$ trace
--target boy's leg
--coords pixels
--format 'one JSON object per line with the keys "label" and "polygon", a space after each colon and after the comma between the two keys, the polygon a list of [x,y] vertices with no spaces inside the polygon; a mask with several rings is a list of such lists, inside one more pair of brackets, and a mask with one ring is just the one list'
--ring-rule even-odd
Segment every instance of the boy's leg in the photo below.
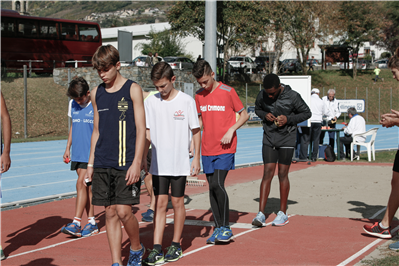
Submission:
{"label": "boy's leg", "polygon": [[387,206],[387,208],[383,218],[381,222],[384,226],[388,227],[390,226],[394,216],[399,206],[399,192],[398,194],[399,188],[399,172],[393,171],[391,183],[391,191]]}
{"label": "boy's leg", "polygon": [[75,217],[82,218],[83,212],[86,207],[86,210],[86,211],[90,210],[87,207],[90,203],[90,201],[88,201],[88,192],[86,187],[83,182],[84,182],[85,175],[86,173],[86,169],[78,168],[76,171],[78,175],[78,179],[76,184],[76,188],[77,194],[75,208]]}
{"label": "boy's leg", "polygon": [[228,172],[227,170],[221,170],[215,169],[215,172],[211,175],[206,175],[209,185],[209,189],[210,203],[216,226],[216,227],[220,227],[225,226],[226,220],[228,226],[229,210],[229,202],[227,193],[224,187],[224,182]]}
{"label": "boy's leg", "polygon": [[156,205],[155,206],[155,212],[153,225],[154,227],[154,245],[162,245],[163,236],[166,223],[166,212],[168,201],[168,195],[156,195],[155,198]]}
{"label": "boy's leg", "polygon": [[111,253],[112,263],[117,263],[122,264],[121,253],[121,248],[122,234],[120,222],[117,212],[117,210],[116,205],[113,205],[105,207],[105,212],[106,224],[107,236]]}
{"label": "boy's leg", "polygon": [[149,209],[154,210],[155,210],[155,196],[153,190],[152,174],[148,174],[145,178],[144,180],[146,188],[147,188],[148,193],[150,197],[150,205]]}
{"label": "boy's leg", "polygon": [[264,213],[268,198],[270,192],[272,179],[274,175],[276,164],[277,163],[266,163],[268,164],[264,164],[264,170],[261,183],[260,189],[260,193],[259,210],[260,212]]}
{"label": "boy's leg", "polygon": [[184,204],[184,196],[187,176],[180,176],[178,177],[171,177],[171,189],[172,203],[174,211],[174,229],[173,242],[180,243],[181,236],[183,229],[186,216],[186,212]]}
{"label": "boy's leg", "polygon": [[[127,234],[130,240],[131,248],[131,250],[140,250],[141,246],[139,234],[139,224],[136,218],[131,211],[131,205],[125,204],[127,205],[115,205],[118,218],[122,223]],[[107,229],[108,231],[108,226]]]}

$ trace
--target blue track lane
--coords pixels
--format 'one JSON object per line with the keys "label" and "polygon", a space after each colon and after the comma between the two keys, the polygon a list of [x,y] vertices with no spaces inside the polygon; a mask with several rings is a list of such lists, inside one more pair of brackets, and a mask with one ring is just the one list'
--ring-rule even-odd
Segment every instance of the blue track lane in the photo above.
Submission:
{"label": "blue track lane", "polygon": [[[10,170],[2,176],[1,184],[2,190],[2,203],[24,200],[70,192],[74,192],[76,183],[77,176],[75,171],[70,171],[70,164],[66,165],[62,160],[62,156],[65,150],[66,144],[66,140],[58,141],[16,143],[11,145],[11,156],[12,164]],[[238,146],[235,160],[237,165],[261,162],[262,160],[261,150],[263,129],[260,127],[248,127],[237,130],[238,140]],[[367,130],[374,127],[379,127],[376,140],[376,150],[390,149],[398,148],[398,128],[385,129],[378,125],[366,125]],[[328,134],[325,135],[324,143],[328,143]],[[343,125],[337,125],[339,128]]]}

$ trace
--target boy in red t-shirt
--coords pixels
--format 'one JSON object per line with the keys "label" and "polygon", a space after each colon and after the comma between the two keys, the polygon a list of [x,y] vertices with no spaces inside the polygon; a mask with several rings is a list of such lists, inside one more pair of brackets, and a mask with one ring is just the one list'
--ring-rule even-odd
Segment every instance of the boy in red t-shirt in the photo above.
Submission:
{"label": "boy in red t-shirt", "polygon": [[[194,64],[192,72],[202,89],[198,90],[195,97],[196,104],[199,118],[200,126],[203,127],[201,146],[203,170],[206,175],[209,185],[210,203],[215,222],[215,229],[212,235],[207,241],[208,244],[213,244],[218,241],[223,242],[229,242],[233,235],[229,225],[229,202],[227,193],[224,186],[224,183],[229,170],[235,169],[234,160],[234,155],[236,151],[237,141],[236,130],[242,126],[248,119],[249,117],[240,100],[237,94],[233,88],[215,80],[215,74],[212,70],[208,62],[204,60],[199,60]],[[236,122],[236,113],[240,113],[240,118]]]}

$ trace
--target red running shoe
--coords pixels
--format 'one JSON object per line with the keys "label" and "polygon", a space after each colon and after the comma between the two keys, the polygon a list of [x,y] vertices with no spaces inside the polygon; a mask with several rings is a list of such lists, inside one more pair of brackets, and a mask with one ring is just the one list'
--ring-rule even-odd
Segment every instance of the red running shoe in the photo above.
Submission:
{"label": "red running shoe", "polygon": [[380,238],[388,239],[392,238],[392,236],[390,232],[390,228],[386,229],[384,229],[379,226],[379,222],[376,222],[372,225],[364,225],[363,228],[366,233]]}

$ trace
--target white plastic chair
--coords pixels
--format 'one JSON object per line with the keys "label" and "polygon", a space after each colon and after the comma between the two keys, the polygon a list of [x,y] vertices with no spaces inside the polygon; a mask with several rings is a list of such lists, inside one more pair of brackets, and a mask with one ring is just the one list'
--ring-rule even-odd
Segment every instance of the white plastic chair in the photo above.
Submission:
{"label": "white plastic chair", "polygon": [[[374,162],[375,160],[375,140],[378,128],[373,128],[361,134],[357,134],[353,135],[353,141],[351,144],[351,161],[353,161],[353,153],[354,145],[357,145],[357,154],[360,155],[360,146],[364,146],[367,148],[368,160],[369,161],[371,161],[371,151],[372,153]],[[371,138],[369,142],[359,142],[355,140],[357,136],[362,136],[366,137],[368,136],[371,135]],[[358,161],[360,156],[358,156],[357,159]]]}

